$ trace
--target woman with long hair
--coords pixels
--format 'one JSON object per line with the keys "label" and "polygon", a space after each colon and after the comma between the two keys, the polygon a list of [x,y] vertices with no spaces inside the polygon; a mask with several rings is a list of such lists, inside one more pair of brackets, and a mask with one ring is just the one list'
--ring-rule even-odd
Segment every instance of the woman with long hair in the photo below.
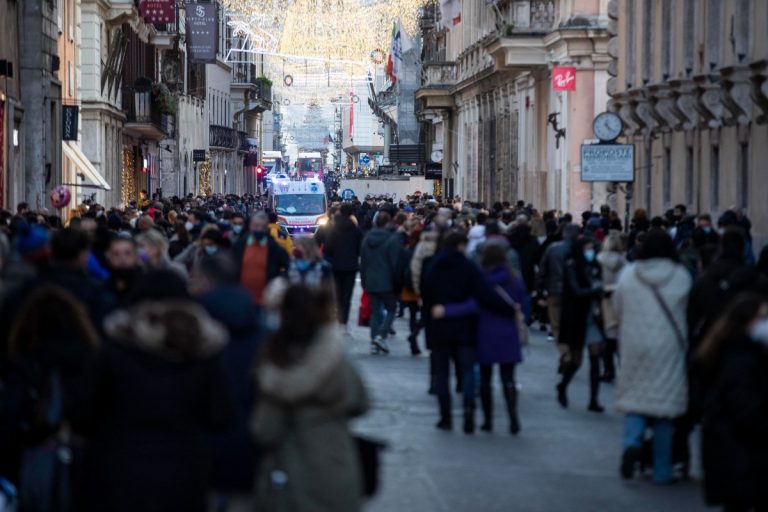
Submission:
{"label": "woman with long hair", "polygon": [[765,436],[768,426],[768,297],[747,292],[733,300],[702,342],[694,358],[697,380],[700,386],[703,417],[702,438],[705,495],[709,505],[721,505],[728,512],[768,511],[768,441]]}
{"label": "woman with long hair", "polygon": [[562,378],[556,389],[558,401],[563,408],[568,408],[567,388],[582,362],[584,347],[588,348],[590,371],[589,379],[590,385],[590,398],[588,410],[599,413],[605,411],[598,401],[600,378],[600,358],[604,342],[599,319],[599,301],[603,292],[601,281],[600,267],[596,260],[595,244],[591,238],[581,238],[574,242],[565,264],[562,307],[560,326],[560,344],[568,347],[568,351],[561,357],[560,371]]}
{"label": "woman with long hair", "polygon": [[361,509],[363,492],[360,462],[348,425],[350,419],[364,413],[368,408],[368,399],[360,377],[348,360],[336,329],[331,288],[292,284],[283,293],[280,308],[280,325],[269,341],[256,371],[259,399],[252,421],[252,432],[262,454],[257,480],[257,501],[261,509],[275,511],[316,511],[353,512]]}

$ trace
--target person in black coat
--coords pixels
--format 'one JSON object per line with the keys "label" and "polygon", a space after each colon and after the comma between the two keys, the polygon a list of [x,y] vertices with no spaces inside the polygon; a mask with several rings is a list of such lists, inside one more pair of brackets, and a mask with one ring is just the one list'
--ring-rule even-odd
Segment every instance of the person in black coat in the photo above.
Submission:
{"label": "person in black coat", "polygon": [[263,341],[263,332],[260,308],[254,304],[247,290],[238,285],[234,264],[224,255],[203,258],[200,270],[204,290],[197,300],[213,318],[228,330],[229,341],[222,350],[221,359],[233,401],[235,415],[233,424],[225,432],[209,438],[209,445],[211,461],[211,488],[216,494],[220,510],[226,510],[230,507],[253,508],[253,488],[256,476],[257,452],[249,430],[249,420],[255,404],[256,392],[252,376],[253,368]]}
{"label": "person in black coat", "polygon": [[603,338],[598,320],[594,313],[597,301],[602,295],[600,280],[600,267],[597,263],[594,242],[588,238],[582,238],[574,242],[565,264],[559,343],[568,347],[568,352],[561,357],[560,371],[562,378],[557,387],[557,398],[562,407],[568,407],[567,387],[580,366],[585,345],[589,346],[590,376],[590,402],[587,410],[595,412],[603,412],[603,408],[598,402],[600,375],[600,356]]}
{"label": "person in black coat", "polygon": [[349,317],[350,307],[355,284],[355,278],[359,268],[360,250],[362,239],[362,233],[352,216],[353,212],[353,207],[351,203],[343,203],[340,208],[340,212],[335,218],[325,240],[324,257],[332,267],[336,289],[337,309],[338,321],[346,330]]}
{"label": "person in black coat", "polygon": [[231,397],[219,353],[227,340],[227,331],[189,297],[181,278],[171,271],[152,271],[143,276],[137,285],[136,302],[129,308],[116,311],[105,320],[105,330],[109,340],[97,356],[85,379],[84,410],[79,426],[90,440],[86,461],[87,510],[119,512],[183,510],[193,512],[204,512],[206,508],[207,474],[203,434],[221,431],[229,425],[232,417]]}
{"label": "person in black coat", "polygon": [[536,266],[541,259],[540,245],[536,237],[532,235],[527,216],[523,215],[518,216],[517,225],[512,228],[508,236],[511,247],[517,251],[520,259],[521,271],[523,279],[528,290],[534,290],[536,285]]}
{"label": "person in black coat", "polygon": [[442,430],[452,430],[451,399],[449,386],[450,362],[454,354],[463,373],[468,378],[463,378],[464,432],[471,435],[475,429],[474,415],[475,403],[474,381],[471,377],[476,359],[477,329],[477,316],[434,318],[432,306],[446,304],[463,303],[472,298],[476,299],[483,307],[503,315],[514,317],[516,313],[514,305],[507,303],[484,278],[480,269],[465,256],[468,240],[466,234],[456,231],[446,235],[441,250],[428,262],[422,275],[420,285],[424,307],[428,345],[433,352],[432,357],[435,384],[441,418],[436,427]]}
{"label": "person in black coat", "polygon": [[737,297],[702,342],[693,360],[702,386],[702,447],[705,495],[708,505],[722,505],[727,512],[762,511],[768,509],[768,388],[768,296],[749,293]]}

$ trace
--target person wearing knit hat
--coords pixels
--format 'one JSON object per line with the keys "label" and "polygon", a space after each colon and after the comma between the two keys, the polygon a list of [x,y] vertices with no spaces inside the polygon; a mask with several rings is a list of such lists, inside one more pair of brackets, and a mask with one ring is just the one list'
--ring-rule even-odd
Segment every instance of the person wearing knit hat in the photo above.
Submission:
{"label": "person wearing knit hat", "polygon": [[35,264],[42,263],[48,259],[50,251],[48,231],[43,227],[36,225],[30,226],[28,225],[20,230],[16,238],[15,247],[20,256],[27,262]]}

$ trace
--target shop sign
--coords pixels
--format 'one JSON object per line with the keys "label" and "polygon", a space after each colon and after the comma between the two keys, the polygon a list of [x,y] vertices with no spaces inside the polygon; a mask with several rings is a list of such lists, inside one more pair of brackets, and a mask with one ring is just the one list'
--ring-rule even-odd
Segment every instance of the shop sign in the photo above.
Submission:
{"label": "shop sign", "polygon": [[67,141],[76,141],[78,137],[79,107],[80,106],[64,105],[62,108],[62,140]]}
{"label": "shop sign", "polygon": [[186,6],[186,41],[191,63],[216,63],[218,33],[218,12],[216,3],[196,4],[188,3]]}
{"label": "shop sign", "polygon": [[576,87],[576,68],[572,66],[557,66],[553,68],[553,90],[558,91],[575,91]]}

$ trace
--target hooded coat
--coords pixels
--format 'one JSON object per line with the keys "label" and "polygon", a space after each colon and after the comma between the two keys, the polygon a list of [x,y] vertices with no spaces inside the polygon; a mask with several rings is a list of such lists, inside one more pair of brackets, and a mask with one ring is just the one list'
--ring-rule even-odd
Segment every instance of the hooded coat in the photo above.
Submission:
{"label": "hooded coat", "polygon": [[[686,361],[687,343],[686,308],[692,280],[685,267],[667,259],[649,259],[628,266],[623,270],[613,295],[613,302],[619,321],[619,343],[622,363],[618,381],[617,396],[617,408],[623,412],[663,418],[673,418],[685,413],[688,403],[688,391]],[[648,284],[655,286],[668,307],[683,339],[679,339],[677,334]]]}
{"label": "hooded coat", "polygon": [[263,509],[273,512],[313,511],[352,512],[360,510],[363,496],[362,474],[355,442],[348,429],[349,419],[362,414],[368,409],[368,399],[359,375],[348,361],[334,328],[326,327],[320,331],[301,361],[289,367],[280,367],[269,361],[262,362],[257,371],[260,400],[253,417],[251,430],[263,454],[257,480],[257,501]]}
{"label": "hooded coat", "polygon": [[226,340],[226,331],[193,302],[184,300],[169,300],[161,302],[146,301],[129,310],[118,310],[105,320],[105,330],[112,342],[106,344],[98,355],[86,378],[84,429],[91,441],[86,456],[86,471],[88,510],[117,512],[182,510],[193,512],[204,512],[206,505],[207,475],[203,433],[223,430],[231,419],[231,398],[218,355]]}
{"label": "hooded coat", "polygon": [[395,289],[396,273],[400,256],[400,248],[399,237],[392,232],[383,228],[375,228],[368,232],[362,243],[361,254],[361,279],[364,290],[369,293],[379,294],[394,293]]}
{"label": "hooded coat", "polygon": [[338,215],[335,219],[333,224],[328,232],[324,250],[324,256],[330,263],[334,272],[347,272],[351,273],[356,272],[359,268],[359,261],[362,238],[362,233],[350,216]]}

